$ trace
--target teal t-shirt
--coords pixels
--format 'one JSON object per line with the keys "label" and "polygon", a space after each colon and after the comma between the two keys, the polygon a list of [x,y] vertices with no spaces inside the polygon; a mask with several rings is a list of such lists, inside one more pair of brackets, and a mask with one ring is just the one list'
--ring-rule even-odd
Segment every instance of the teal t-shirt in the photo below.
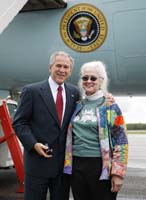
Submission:
{"label": "teal t-shirt", "polygon": [[96,107],[97,105],[101,105],[102,102],[103,104],[103,97],[102,97],[97,100],[84,100],[84,105],[82,109],[79,113],[75,118],[73,122],[73,154],[74,156],[85,157],[101,157],[101,154],[99,141],[98,126],[96,114]]}

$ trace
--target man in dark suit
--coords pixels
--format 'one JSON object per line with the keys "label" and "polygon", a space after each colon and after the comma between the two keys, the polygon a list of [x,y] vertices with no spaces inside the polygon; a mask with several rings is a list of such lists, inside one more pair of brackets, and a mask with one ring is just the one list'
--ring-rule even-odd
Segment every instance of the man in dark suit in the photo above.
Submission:
{"label": "man in dark suit", "polygon": [[[24,194],[24,200],[45,200],[46,198],[48,187],[50,192],[50,200],[64,200],[62,192],[63,191],[62,184],[62,179],[64,159],[64,155],[66,135],[68,124],[75,107],[76,101],[79,100],[79,93],[78,89],[74,86],[70,84],[64,83],[68,78],[71,74],[73,68],[74,62],[72,58],[67,53],[63,52],[55,52],[50,58],[50,66],[49,64],[50,75],[48,79],[44,81],[25,86],[22,91],[20,99],[16,113],[13,120],[13,127],[18,137],[22,143],[24,147],[24,162],[25,178],[24,187],[25,185]],[[59,121],[55,104],[57,96],[57,89],[60,84],[62,86],[63,106],[63,111],[61,125]]]}

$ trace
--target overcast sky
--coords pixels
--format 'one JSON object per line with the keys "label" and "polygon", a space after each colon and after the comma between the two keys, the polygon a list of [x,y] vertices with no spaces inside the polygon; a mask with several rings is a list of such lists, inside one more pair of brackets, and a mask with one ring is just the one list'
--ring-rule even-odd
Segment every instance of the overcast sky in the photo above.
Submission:
{"label": "overcast sky", "polygon": [[116,99],[116,101],[120,107],[123,113],[124,117],[126,123],[146,123],[146,97],[115,97]]}

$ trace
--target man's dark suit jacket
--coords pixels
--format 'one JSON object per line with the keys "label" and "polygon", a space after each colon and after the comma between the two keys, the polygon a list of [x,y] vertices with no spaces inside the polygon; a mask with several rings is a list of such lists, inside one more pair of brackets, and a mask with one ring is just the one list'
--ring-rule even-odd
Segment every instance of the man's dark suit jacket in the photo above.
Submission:
{"label": "man's dark suit jacket", "polygon": [[[54,101],[48,81],[46,80],[41,82],[29,85],[24,87],[21,96],[16,113],[14,117],[12,125],[18,137],[22,143],[24,147],[24,166],[25,172],[29,175],[43,177],[54,177],[63,171],[64,154],[66,135],[68,125],[72,114],[75,108],[76,101],[79,99],[79,93],[78,89],[74,86],[70,84],[65,84],[66,98],[66,105],[62,127],[60,128]],[[44,144],[48,143],[53,150],[53,157],[48,159],[41,156],[33,149],[35,142],[39,142]]]}

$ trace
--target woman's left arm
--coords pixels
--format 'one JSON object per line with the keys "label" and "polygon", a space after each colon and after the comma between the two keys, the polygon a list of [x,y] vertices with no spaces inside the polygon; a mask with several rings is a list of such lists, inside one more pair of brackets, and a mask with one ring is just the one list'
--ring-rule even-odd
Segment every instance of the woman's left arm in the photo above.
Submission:
{"label": "woman's left arm", "polygon": [[118,105],[115,103],[110,106],[110,114],[111,134],[111,141],[113,146],[112,163],[111,174],[112,178],[115,174],[118,177],[113,179],[118,179],[119,176],[122,180],[124,178],[126,171],[127,164],[128,158],[128,141],[126,131],[126,127],[122,113]]}

